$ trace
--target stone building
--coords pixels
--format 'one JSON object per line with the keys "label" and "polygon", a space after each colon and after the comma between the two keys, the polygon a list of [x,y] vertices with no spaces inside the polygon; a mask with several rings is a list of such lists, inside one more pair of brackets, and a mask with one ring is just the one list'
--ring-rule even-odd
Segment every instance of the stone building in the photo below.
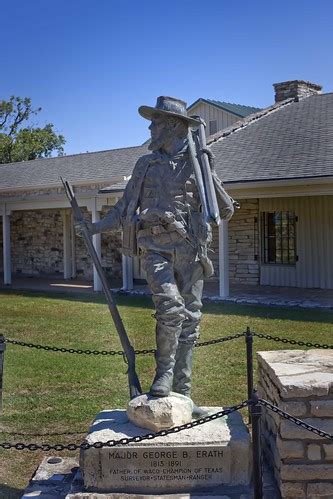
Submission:
{"label": "stone building", "polygon": [[[229,223],[223,222],[214,232],[212,257],[221,296],[228,296],[230,282],[258,285],[262,284],[333,289],[333,265],[331,256],[333,244],[333,93],[321,94],[321,86],[299,80],[275,84],[276,103],[265,110],[201,99],[190,105],[189,114],[200,114],[208,122],[208,133],[218,130],[207,138],[216,158],[216,170],[231,195],[240,202],[241,207]],[[82,240],[75,235],[70,210],[61,185],[60,175],[73,183],[79,204],[94,221],[98,220],[120,196],[138,158],[147,152],[147,144],[141,146],[31,161],[0,166],[0,211],[2,224],[0,250],[5,283],[10,284],[13,275],[80,277],[94,280],[94,290],[100,290],[100,284]],[[94,236],[94,245],[101,257],[103,266],[114,279],[121,278],[124,288],[132,288],[134,279],[143,277],[139,260],[121,256],[121,233]]]}
{"label": "stone building", "polygon": [[333,262],[332,258],[333,236],[333,93],[321,94],[321,86],[300,80],[275,84],[275,104],[210,137],[209,143],[216,157],[217,169],[232,196],[240,201],[242,207],[229,224],[229,238],[225,234],[226,248],[224,254],[229,254],[229,279],[256,284],[329,289],[333,289]]}

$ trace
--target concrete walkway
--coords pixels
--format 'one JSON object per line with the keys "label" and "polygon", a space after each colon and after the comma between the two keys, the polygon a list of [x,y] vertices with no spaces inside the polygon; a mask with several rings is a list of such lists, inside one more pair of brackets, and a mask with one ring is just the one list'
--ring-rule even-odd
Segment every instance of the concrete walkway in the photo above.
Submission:
{"label": "concrete walkway", "polygon": [[[333,290],[292,288],[288,287],[268,286],[232,285],[230,289],[230,297],[222,299],[218,295],[218,282],[209,282],[205,284],[204,293],[204,298],[209,300],[245,304],[256,304],[293,307],[310,308],[333,309]],[[64,280],[57,277],[26,277],[14,276],[12,286],[4,286],[2,278],[0,282],[0,289],[29,290],[36,291],[57,292],[80,293],[93,293],[93,285],[91,281],[77,280]],[[127,294],[142,295],[150,294],[147,285],[141,284],[136,284],[133,290]],[[122,284],[120,279],[111,283],[115,291],[120,292]]]}

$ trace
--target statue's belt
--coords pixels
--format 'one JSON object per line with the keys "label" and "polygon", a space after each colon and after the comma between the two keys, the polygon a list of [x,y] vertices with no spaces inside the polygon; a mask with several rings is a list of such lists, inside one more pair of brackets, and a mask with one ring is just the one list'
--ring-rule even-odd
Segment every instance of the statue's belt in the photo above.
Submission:
{"label": "statue's belt", "polygon": [[157,236],[163,234],[169,234],[173,232],[177,232],[177,231],[173,226],[172,228],[172,224],[167,224],[163,225],[159,224],[160,225],[154,225],[147,228],[141,229],[138,232],[138,237],[152,236]]}

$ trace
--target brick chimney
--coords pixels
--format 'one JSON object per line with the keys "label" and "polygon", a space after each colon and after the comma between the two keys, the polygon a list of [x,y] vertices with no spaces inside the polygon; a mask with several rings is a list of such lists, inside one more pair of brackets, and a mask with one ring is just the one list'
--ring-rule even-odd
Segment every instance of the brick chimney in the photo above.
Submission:
{"label": "brick chimney", "polygon": [[275,92],[275,103],[280,102],[286,99],[293,98],[297,101],[301,98],[311,96],[309,95],[317,94],[321,93],[322,86],[317,84],[301,80],[292,80],[294,81],[289,81],[278,83],[273,84]]}

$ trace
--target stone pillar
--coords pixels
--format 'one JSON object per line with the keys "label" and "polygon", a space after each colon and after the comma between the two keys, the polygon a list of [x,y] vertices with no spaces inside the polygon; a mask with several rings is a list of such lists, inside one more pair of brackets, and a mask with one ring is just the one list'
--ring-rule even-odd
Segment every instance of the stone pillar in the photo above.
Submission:
{"label": "stone pillar", "polygon": [[71,259],[72,261],[71,248],[71,212],[68,210],[62,210],[63,224],[63,271],[64,279],[70,279],[72,276],[72,266]]}
{"label": "stone pillar", "polygon": [[[291,415],[330,434],[333,434],[333,350],[295,350],[258,352],[259,395]],[[263,449],[274,471],[283,499],[305,498],[326,498],[333,497],[333,442],[303,428],[265,408],[262,419]]]}
{"label": "stone pillar", "polygon": [[[100,260],[101,258],[101,234],[94,234],[92,240],[93,238],[93,245]],[[101,282],[97,273],[95,266],[93,268],[93,275],[94,291],[101,291],[102,287]],[[95,204],[92,209],[92,222],[94,223],[99,221],[100,219],[100,213],[97,209]]]}
{"label": "stone pillar", "polygon": [[228,232],[228,221],[222,220],[219,226],[219,293],[220,297],[225,298],[229,297],[229,255]]}
{"label": "stone pillar", "polygon": [[11,270],[11,254],[10,231],[10,214],[3,214],[2,218],[3,228],[3,257],[4,279],[4,285],[11,285],[12,281]]}
{"label": "stone pillar", "polygon": [[132,258],[128,256],[122,255],[122,275],[123,287],[121,287],[125,290],[129,290],[133,289],[133,260]]}

